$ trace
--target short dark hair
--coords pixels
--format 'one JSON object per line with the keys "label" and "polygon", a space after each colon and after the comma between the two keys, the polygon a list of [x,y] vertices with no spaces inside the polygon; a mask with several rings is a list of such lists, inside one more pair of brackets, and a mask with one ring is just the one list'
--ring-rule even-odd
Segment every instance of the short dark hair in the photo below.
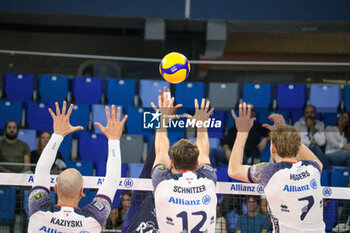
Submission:
{"label": "short dark hair", "polygon": [[312,107],[316,113],[317,111],[315,106],[310,104],[306,104],[303,109],[303,111],[304,113],[307,107]]}
{"label": "short dark hair", "polygon": [[14,122],[16,125],[17,129],[19,129],[19,127],[18,123],[14,120],[11,120],[7,121],[5,125],[5,130],[10,122]]}
{"label": "short dark hair", "polygon": [[199,153],[199,151],[197,145],[193,142],[189,140],[185,139],[181,139],[172,146],[170,150],[170,157],[174,165],[175,169],[180,170],[190,170],[192,171],[196,169]]}

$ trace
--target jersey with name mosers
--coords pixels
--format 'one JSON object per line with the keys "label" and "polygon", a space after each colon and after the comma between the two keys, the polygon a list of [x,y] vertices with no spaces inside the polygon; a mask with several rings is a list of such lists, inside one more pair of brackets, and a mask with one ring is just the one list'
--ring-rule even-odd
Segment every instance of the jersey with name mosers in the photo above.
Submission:
{"label": "jersey with name mosers", "polygon": [[102,195],[97,195],[93,200],[93,201],[81,209],[72,207],[55,205],[49,196],[49,190],[43,187],[37,186],[30,191],[28,204],[29,210],[29,221],[28,232],[33,233],[100,233],[104,224],[110,213],[111,209],[111,201],[109,197]]}
{"label": "jersey with name mosers", "polygon": [[216,184],[217,178],[214,169],[208,164],[200,165],[195,172],[189,171],[185,171],[179,174],[173,174],[165,165],[161,164],[154,167],[152,173],[152,180],[155,191],[155,201],[157,221],[161,233],[184,232],[215,232],[216,212],[217,199],[216,194]]}
{"label": "jersey with name mosers", "polygon": [[273,226],[273,232],[314,233],[320,233],[325,232],[325,225],[323,221],[323,206],[321,185],[320,181],[321,171],[319,164],[312,160],[304,160],[293,163],[291,162],[267,163],[262,163],[254,165],[248,169],[248,177],[251,182],[263,184],[271,215],[271,219]]}

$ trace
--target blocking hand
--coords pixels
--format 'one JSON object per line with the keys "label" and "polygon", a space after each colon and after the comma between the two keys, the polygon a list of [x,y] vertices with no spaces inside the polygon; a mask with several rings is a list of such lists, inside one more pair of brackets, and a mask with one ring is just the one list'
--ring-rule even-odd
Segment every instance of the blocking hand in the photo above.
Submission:
{"label": "blocking hand", "polygon": [[104,127],[99,122],[95,122],[95,124],[103,133],[108,139],[109,140],[120,140],[120,138],[122,134],[123,127],[128,117],[126,114],[123,118],[121,122],[120,119],[120,107],[118,107],[117,112],[117,116],[115,113],[115,107],[116,106],[112,105],[111,114],[108,106],[105,107],[106,114],[107,120],[107,125],[108,126]]}
{"label": "blocking hand", "polygon": [[201,102],[201,106],[199,108],[198,100],[196,99],[194,100],[195,108],[195,114],[192,116],[186,113],[185,116],[190,119],[194,119],[197,121],[201,121],[203,122],[209,119],[210,115],[213,113],[214,109],[213,107],[209,110],[210,105],[210,101],[203,98]]}
{"label": "blocking hand", "polygon": [[61,112],[59,107],[58,102],[55,102],[56,112],[56,116],[54,113],[51,109],[51,108],[48,109],[53,119],[54,129],[54,133],[63,136],[63,137],[69,134],[78,130],[82,130],[85,129],[81,126],[72,126],[69,121],[71,113],[72,113],[73,105],[71,104],[66,115],[66,101],[63,102],[62,112]]}
{"label": "blocking hand", "polygon": [[265,124],[261,125],[271,131],[275,129],[277,126],[281,125],[285,125],[286,123],[284,117],[280,114],[272,114],[267,118],[270,119],[274,124],[273,125]]}
{"label": "blocking hand", "polygon": [[236,116],[234,110],[231,110],[232,115],[235,121],[236,127],[238,132],[246,132],[248,133],[252,127],[254,122],[256,118],[251,118],[251,110],[252,106],[251,105],[247,105],[244,101],[243,103],[239,104],[239,116]]}

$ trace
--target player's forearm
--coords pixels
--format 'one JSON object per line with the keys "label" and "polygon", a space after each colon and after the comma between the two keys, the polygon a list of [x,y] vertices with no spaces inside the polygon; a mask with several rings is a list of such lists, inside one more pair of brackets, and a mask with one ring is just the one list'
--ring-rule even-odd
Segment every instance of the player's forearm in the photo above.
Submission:
{"label": "player's forearm", "polygon": [[238,174],[240,169],[238,169],[242,166],[244,151],[245,145],[248,135],[248,133],[246,132],[238,132],[236,138],[231,154],[229,162],[228,173],[230,177],[234,178],[236,175],[237,172]]}
{"label": "player's forearm", "polygon": [[106,167],[106,175],[104,181],[102,185],[99,189],[97,194],[102,194],[108,196],[112,201],[114,198],[114,196],[121,178],[121,159],[120,144],[120,140],[109,140],[108,143],[108,157]]}
{"label": "player's forearm", "polygon": [[199,150],[199,159],[198,157],[199,164],[208,163],[210,163],[209,154],[210,149],[209,144],[209,140],[208,133],[206,128],[199,128],[201,129],[197,129],[197,136],[196,143]]}
{"label": "player's forearm", "polygon": [[37,165],[35,171],[35,182],[34,186],[37,185],[46,186],[44,187],[49,187],[49,181],[48,176],[49,174],[56,157],[58,149],[64,137],[60,135],[54,133],[51,137],[48,143],[45,147],[37,163]]}
{"label": "player's forearm", "polygon": [[297,155],[300,160],[312,160],[316,161],[320,166],[322,171],[323,166],[321,162],[309,148],[303,144],[301,144],[300,149],[298,155]]}
{"label": "player's forearm", "polygon": [[169,149],[170,145],[169,140],[167,134],[167,130],[164,128],[157,130],[156,135],[156,139],[155,143],[156,149],[156,157],[154,163],[154,165],[161,164],[159,163],[164,164],[170,167],[170,160],[168,154]]}

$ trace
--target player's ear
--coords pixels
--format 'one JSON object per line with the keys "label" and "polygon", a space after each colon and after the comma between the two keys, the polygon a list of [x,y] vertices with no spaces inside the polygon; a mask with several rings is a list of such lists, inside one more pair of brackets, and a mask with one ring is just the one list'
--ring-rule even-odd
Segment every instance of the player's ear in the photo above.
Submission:
{"label": "player's ear", "polygon": [[170,168],[173,169],[174,167],[174,165],[171,159],[170,164]]}
{"label": "player's ear", "polygon": [[57,184],[55,184],[54,191],[57,195]]}
{"label": "player's ear", "polygon": [[81,188],[80,193],[80,198],[84,197],[83,196],[83,188]]}
{"label": "player's ear", "polygon": [[271,155],[274,154],[276,154],[276,150],[275,146],[271,143],[270,147],[270,151]]}
{"label": "player's ear", "polygon": [[197,169],[199,164],[197,161],[195,169]]}

